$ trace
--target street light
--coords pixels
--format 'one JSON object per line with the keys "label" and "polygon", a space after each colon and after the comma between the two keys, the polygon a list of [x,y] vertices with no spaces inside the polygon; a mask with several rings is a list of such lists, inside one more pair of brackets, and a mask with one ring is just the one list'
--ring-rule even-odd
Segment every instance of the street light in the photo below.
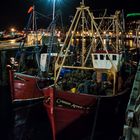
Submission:
{"label": "street light", "polygon": [[11,32],[15,32],[15,28],[11,28]]}
{"label": "street light", "polygon": [[11,28],[10,31],[11,29],[11,34],[14,38],[15,34],[15,30],[16,32],[15,28]]}

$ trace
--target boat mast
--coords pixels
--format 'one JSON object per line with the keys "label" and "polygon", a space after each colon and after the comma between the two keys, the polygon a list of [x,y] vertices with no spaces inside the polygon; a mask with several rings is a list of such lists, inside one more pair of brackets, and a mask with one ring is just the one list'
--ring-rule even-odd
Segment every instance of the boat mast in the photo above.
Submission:
{"label": "boat mast", "polygon": [[52,21],[54,21],[55,17],[55,1],[57,0],[53,0],[53,17]]}
{"label": "boat mast", "polygon": [[[88,6],[87,8],[84,4],[84,0],[82,0],[82,1],[79,8],[78,6],[76,13],[74,17],[71,25],[65,39],[64,43],[62,47],[55,63],[55,69],[54,73],[55,81],[55,85],[57,82],[62,68],[79,69],[85,69],[94,70],[94,68],[91,64],[90,67],[87,63],[87,57],[91,57],[92,56],[88,54],[91,53],[91,47],[94,47],[91,44],[93,44],[93,37],[94,39],[93,32],[93,27],[97,34],[97,35],[101,41],[103,48],[105,48],[105,46],[103,42],[103,40],[101,36],[95,21],[92,13],[90,11]],[[69,57],[70,47],[71,44],[75,34],[76,34],[77,27],[80,22],[82,25],[81,29],[82,39],[82,45],[80,57],[80,66],[76,66],[69,64],[71,65],[66,64],[66,59],[67,61]],[[87,44],[85,49],[84,42],[84,34],[85,27],[84,25],[86,20],[90,20],[91,25],[90,29],[92,32],[92,40],[90,46],[87,46]],[[85,14],[88,17],[87,19],[85,16]],[[81,18],[81,22],[80,20]]]}
{"label": "boat mast", "polygon": [[85,14],[83,8],[84,4],[84,0],[82,0],[81,6],[82,5],[83,5],[81,11],[82,9],[82,57],[81,55],[82,59],[82,66],[84,66],[84,46],[85,44],[84,39],[84,35],[85,25],[84,27],[85,19]]}
{"label": "boat mast", "polygon": [[115,20],[116,34],[116,50],[118,54],[119,48],[119,27],[118,22],[119,16],[118,18],[119,14],[119,11],[116,11],[115,16],[116,20]]}
{"label": "boat mast", "polygon": [[35,30],[35,6],[33,4],[33,20],[32,29],[34,33]]}
{"label": "boat mast", "polygon": [[55,6],[56,0],[53,0],[53,10],[52,21],[50,25],[50,36],[48,45],[47,50],[47,55],[48,53],[47,58],[47,73],[49,73],[50,68],[51,54],[54,43],[55,28]]}

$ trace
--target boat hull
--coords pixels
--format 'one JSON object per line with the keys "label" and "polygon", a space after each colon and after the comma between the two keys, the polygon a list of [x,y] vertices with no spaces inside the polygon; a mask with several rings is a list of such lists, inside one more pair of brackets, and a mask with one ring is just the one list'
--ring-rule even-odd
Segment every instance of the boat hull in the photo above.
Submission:
{"label": "boat hull", "polygon": [[[86,138],[88,137],[97,139],[104,138],[106,135],[108,139],[111,136],[113,136],[114,140],[118,138],[121,135],[123,126],[124,119],[124,115],[126,107],[128,100],[130,89],[126,89],[121,93],[117,95],[113,96],[97,96],[85,94],[81,94],[65,93],[61,91],[53,89],[54,88],[48,89],[43,89],[43,91],[45,96],[44,105],[49,117],[51,123],[53,136],[53,140],[64,139],[77,139],[81,140]],[[73,107],[75,103],[75,108],[71,107],[73,104]],[[63,103],[59,102],[64,102],[64,105]]]}
{"label": "boat hull", "polygon": [[10,71],[10,78],[11,92],[12,100],[14,104],[20,104],[20,103],[24,104],[35,103],[37,101],[43,101],[44,97],[43,90],[42,92],[42,87],[47,86],[49,86],[46,84],[50,84],[50,81],[46,80],[41,80],[37,77],[35,76],[31,76],[27,74],[18,73],[11,70]]}

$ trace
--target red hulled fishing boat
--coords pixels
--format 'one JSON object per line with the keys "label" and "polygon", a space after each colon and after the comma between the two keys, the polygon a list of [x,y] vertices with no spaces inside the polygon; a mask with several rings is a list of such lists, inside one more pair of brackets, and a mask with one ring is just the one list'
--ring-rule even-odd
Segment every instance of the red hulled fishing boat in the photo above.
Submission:
{"label": "red hulled fishing boat", "polygon": [[[50,62],[53,62],[52,57],[55,57],[56,53],[54,48],[58,42],[56,44],[57,39],[55,33],[55,26],[56,26],[54,22],[51,22],[46,32],[48,33],[44,34],[36,29],[36,13],[35,8],[33,5],[31,12],[31,17],[33,17],[33,22],[32,20],[33,27],[33,31],[29,32],[28,29],[25,33],[26,38],[21,42],[15,58],[11,58],[10,63],[11,67],[9,71],[10,80],[11,92],[12,99],[13,103],[17,103],[22,104],[26,103],[29,104],[33,103],[37,101],[41,101],[44,99],[44,95],[42,89],[43,88],[53,84],[54,80],[52,79],[52,75],[50,67]],[[52,49],[53,47],[53,53],[52,54]],[[50,35],[45,35],[48,34]],[[44,40],[46,39],[47,41]]]}
{"label": "red hulled fishing boat", "polygon": [[[49,117],[52,129],[53,140],[60,139],[71,139],[75,140],[90,139],[99,139],[101,138],[108,139],[112,136],[117,140],[120,136],[122,132],[123,123],[124,119],[124,115],[130,92],[134,74],[128,71],[128,67],[129,60],[125,58],[127,52],[125,51],[124,42],[122,41],[123,29],[120,23],[120,12],[116,11],[115,15],[107,17],[105,14],[101,17],[94,17],[92,13],[89,11],[89,7],[85,6],[83,1],[79,7],[78,7],[69,30],[66,36],[64,43],[58,56],[55,63],[55,67],[54,74],[55,82],[54,86],[48,88],[42,88],[45,96],[44,105]],[[74,45],[74,38],[76,41],[79,37],[82,41],[80,46]],[[103,24],[107,22],[109,24]],[[108,137],[104,136],[108,135]]]}

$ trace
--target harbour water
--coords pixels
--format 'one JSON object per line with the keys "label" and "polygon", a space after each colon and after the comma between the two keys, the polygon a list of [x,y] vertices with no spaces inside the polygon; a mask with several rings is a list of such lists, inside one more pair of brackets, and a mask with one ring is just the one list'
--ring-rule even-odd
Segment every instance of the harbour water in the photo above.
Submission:
{"label": "harbour water", "polygon": [[29,107],[15,108],[12,104],[10,98],[10,91],[8,87],[6,86],[4,87],[0,87],[0,140],[51,140],[51,130],[47,115],[45,111],[44,110],[42,102],[39,103]]}

